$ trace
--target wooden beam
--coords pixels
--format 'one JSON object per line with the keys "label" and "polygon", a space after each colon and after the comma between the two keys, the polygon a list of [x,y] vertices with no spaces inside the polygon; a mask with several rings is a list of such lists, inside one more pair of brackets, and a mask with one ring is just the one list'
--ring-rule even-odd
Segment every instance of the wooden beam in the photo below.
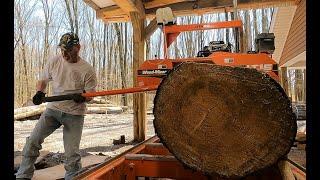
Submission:
{"label": "wooden beam", "polygon": [[141,0],[134,0],[136,1],[130,0],[113,0],[123,11],[128,13],[131,12],[136,12],[141,13],[139,14],[143,17],[145,16],[145,12],[143,4]]}
{"label": "wooden beam", "polygon": [[[233,5],[232,0],[198,0],[196,5],[195,2],[182,2],[169,5],[166,7],[170,7],[175,15],[178,16],[186,15],[199,14],[211,13],[216,12],[225,12],[225,7],[228,13],[233,11]],[[239,7],[236,9],[253,9],[271,7],[285,6],[296,5],[296,0],[259,0],[261,1],[255,0],[256,1],[250,0],[239,0],[237,6]],[[157,8],[153,8],[149,9],[146,9],[146,13],[148,17],[149,18],[154,16],[156,12]]]}
{"label": "wooden beam", "polygon": [[[198,15],[210,13],[214,13],[231,12],[234,10],[232,0],[210,0],[212,1],[204,0],[198,0],[197,8],[195,10],[195,2],[188,1],[184,0],[184,2],[180,2],[173,4],[169,4],[165,5],[172,9],[175,16]],[[97,17],[102,18],[107,17],[108,21],[119,22],[127,22],[122,20],[119,16],[125,15],[129,15],[129,11],[134,11],[142,13],[142,17],[144,16],[144,12],[147,19],[154,19],[157,8],[152,8],[144,10],[141,0],[134,2],[130,0],[122,1],[124,0],[114,0],[123,6],[112,6],[104,8],[97,10]],[[292,6],[296,6],[299,0],[255,0],[238,0],[238,9],[241,10],[263,8],[271,7]],[[154,2],[153,1],[145,3],[145,7],[149,3]],[[181,1],[183,0],[173,0],[173,2]],[[165,0],[164,3],[169,3],[169,1]],[[161,0],[153,0],[159,2]],[[90,0],[84,0],[90,2]]]}
{"label": "wooden beam", "polygon": [[101,8],[91,0],[82,0],[92,8],[95,10],[97,10]]}
{"label": "wooden beam", "polygon": [[192,1],[194,2],[196,0],[155,0],[148,2],[144,3],[145,8],[147,9],[159,7],[168,5],[181,2]]}
{"label": "wooden beam", "polygon": [[100,18],[102,19],[104,23],[110,23],[125,22],[130,22],[130,18],[127,16],[123,16],[125,17],[116,17],[104,18]]}
{"label": "wooden beam", "polygon": [[156,31],[159,26],[158,26],[156,18],[154,18],[154,19],[150,21],[149,25],[145,28],[145,39],[151,38],[149,37]]}
{"label": "wooden beam", "polygon": [[112,18],[110,17],[117,16],[121,16],[128,15],[128,13],[127,13],[117,6],[111,6],[107,7],[96,10],[96,16],[100,18],[105,17]]}
{"label": "wooden beam", "polygon": [[[145,34],[145,18],[141,16],[142,15],[138,12],[130,12],[130,17],[132,22],[133,32],[133,74],[134,72],[133,79],[133,84],[134,86],[138,86],[137,77],[138,68],[139,68],[146,58]],[[133,105],[134,121],[133,119],[134,141],[142,142],[141,141],[145,140],[146,124],[146,93],[137,93],[133,95]]]}

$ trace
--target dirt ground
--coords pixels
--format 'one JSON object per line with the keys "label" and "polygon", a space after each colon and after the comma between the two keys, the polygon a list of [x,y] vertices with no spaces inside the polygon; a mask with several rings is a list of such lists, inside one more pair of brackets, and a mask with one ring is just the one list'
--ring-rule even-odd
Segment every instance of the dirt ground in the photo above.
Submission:
{"label": "dirt ground", "polygon": [[[129,148],[133,146],[133,113],[123,113],[121,114],[89,114],[85,115],[84,125],[80,147],[80,153],[82,157],[92,154],[98,154],[113,157]],[[44,140],[41,151],[46,151],[53,152],[46,156],[46,165],[42,164],[35,167],[38,169],[49,167],[62,163],[64,159],[63,154],[64,151],[63,142],[62,126]],[[20,155],[26,140],[35,126],[38,120],[27,120],[25,121],[14,121],[14,157]],[[147,116],[147,125],[146,138],[152,137],[154,135],[153,120],[153,115],[148,113]],[[113,139],[120,139],[120,135],[125,135],[125,144],[113,145]]]}

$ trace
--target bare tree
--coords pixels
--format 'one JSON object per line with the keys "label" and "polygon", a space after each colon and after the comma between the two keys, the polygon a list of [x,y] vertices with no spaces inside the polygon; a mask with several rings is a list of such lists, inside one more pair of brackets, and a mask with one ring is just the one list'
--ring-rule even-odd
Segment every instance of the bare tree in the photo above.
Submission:
{"label": "bare tree", "polygon": [[95,18],[94,19],[95,14],[88,8],[86,8],[85,14],[87,18],[87,20],[86,18],[88,24],[89,30],[89,35],[91,47],[92,52],[90,58],[91,60],[92,58],[92,64],[95,69],[96,63],[96,46],[95,29],[95,22],[94,24]]}
{"label": "bare tree", "polygon": [[69,23],[71,31],[76,33],[77,35],[79,31],[78,14],[78,0],[65,0],[65,6],[68,16]]}
{"label": "bare tree", "polygon": [[19,36],[16,39],[20,40],[16,42],[20,43],[19,44],[19,49],[22,50],[17,53],[21,53],[21,57],[18,59],[22,61],[22,72],[20,75],[20,67],[19,70],[19,75],[22,76],[20,83],[24,84],[20,86],[22,95],[21,99],[19,98],[20,101],[23,101],[28,98],[29,91],[28,74],[29,76],[27,65],[27,41],[28,33],[30,32],[30,28],[27,27],[29,21],[31,17],[34,12],[36,6],[36,2],[30,5],[29,2],[17,0],[18,1],[15,1],[14,11],[15,15],[15,24],[17,28],[18,33],[15,35]]}
{"label": "bare tree", "polygon": [[[123,44],[123,38],[121,37],[126,37],[126,34],[123,35],[121,32],[122,29],[123,31],[123,28],[121,28],[123,24],[122,22],[119,27],[119,23],[114,23],[114,26],[117,36],[118,50],[120,62],[120,70],[121,84],[121,88],[126,88],[126,79],[127,77],[125,76],[126,70],[126,58],[125,54],[126,54],[124,50],[126,50],[126,48],[124,48],[125,43],[126,44],[125,40]],[[123,105],[126,106],[128,105],[127,95],[122,95],[122,100],[121,100]]]}
{"label": "bare tree", "polygon": [[[48,0],[41,0],[42,8],[44,15],[44,43],[43,58],[41,63],[41,67],[43,70],[44,65],[46,62],[50,53],[50,46],[52,42],[52,39],[50,42],[49,38],[50,32],[50,27],[53,23],[53,13],[56,6],[55,1],[53,1],[51,5],[49,5]],[[58,23],[57,29],[54,33],[54,35],[55,37],[60,27]]]}

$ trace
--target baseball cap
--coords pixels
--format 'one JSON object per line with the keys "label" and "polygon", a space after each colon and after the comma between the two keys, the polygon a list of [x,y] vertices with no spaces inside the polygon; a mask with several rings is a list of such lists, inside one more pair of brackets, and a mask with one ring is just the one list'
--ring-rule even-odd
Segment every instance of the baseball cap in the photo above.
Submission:
{"label": "baseball cap", "polygon": [[68,32],[68,33],[63,34],[60,39],[60,41],[58,45],[58,47],[59,47],[64,50],[69,49],[74,45],[80,44],[79,43],[79,39],[77,35],[78,34],[76,34],[72,32]]}

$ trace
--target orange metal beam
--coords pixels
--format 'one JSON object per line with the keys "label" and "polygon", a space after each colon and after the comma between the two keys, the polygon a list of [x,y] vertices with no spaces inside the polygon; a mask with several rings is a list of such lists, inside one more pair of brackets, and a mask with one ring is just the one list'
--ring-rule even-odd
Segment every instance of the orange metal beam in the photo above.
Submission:
{"label": "orange metal beam", "polygon": [[159,155],[157,156],[137,154],[135,155],[128,155],[125,163],[127,164],[125,170],[125,174],[129,175],[129,179],[135,180],[137,176],[138,177],[147,177],[170,178],[179,179],[192,180],[196,179],[199,180],[208,180],[208,177],[207,177],[199,171],[195,171],[184,166],[173,156],[163,156]]}
{"label": "orange metal beam", "polygon": [[81,95],[85,97],[93,97],[97,96],[114,95],[121,94],[132,93],[143,92],[156,90],[158,86],[159,85],[155,85],[153,86],[145,86],[129,88],[125,89],[109,90],[105,91],[93,92],[82,93]]}
{"label": "orange metal beam", "polygon": [[[158,142],[159,140],[158,136],[154,136],[144,141],[130,149],[115,157],[81,174],[74,178],[78,180],[81,179],[120,179],[118,175],[121,175],[123,172],[123,164],[125,160],[125,154],[135,154],[141,152],[145,147],[145,143],[149,143]],[[120,173],[115,173],[118,172]]]}
{"label": "orange metal beam", "polygon": [[167,147],[166,149],[162,143],[148,143],[147,145],[146,143],[145,149],[140,152],[144,154],[157,155],[173,155],[168,151]]}
{"label": "orange metal beam", "polygon": [[243,25],[241,20],[235,20],[231,21],[214,22],[210,23],[195,24],[185,25],[175,25],[163,26],[163,30],[165,38],[164,49],[164,53],[166,58],[167,56],[167,49],[177,37],[181,32],[191,31],[202,30],[216,29],[231,28],[239,28],[241,32],[242,30],[242,25]]}
{"label": "orange metal beam", "polygon": [[163,30],[164,32],[165,33],[175,33],[188,31],[203,30],[215,29],[230,28],[241,28],[242,26],[243,25],[241,20],[234,20],[232,21],[215,22],[211,23],[194,24],[186,25],[176,25],[164,26]]}

